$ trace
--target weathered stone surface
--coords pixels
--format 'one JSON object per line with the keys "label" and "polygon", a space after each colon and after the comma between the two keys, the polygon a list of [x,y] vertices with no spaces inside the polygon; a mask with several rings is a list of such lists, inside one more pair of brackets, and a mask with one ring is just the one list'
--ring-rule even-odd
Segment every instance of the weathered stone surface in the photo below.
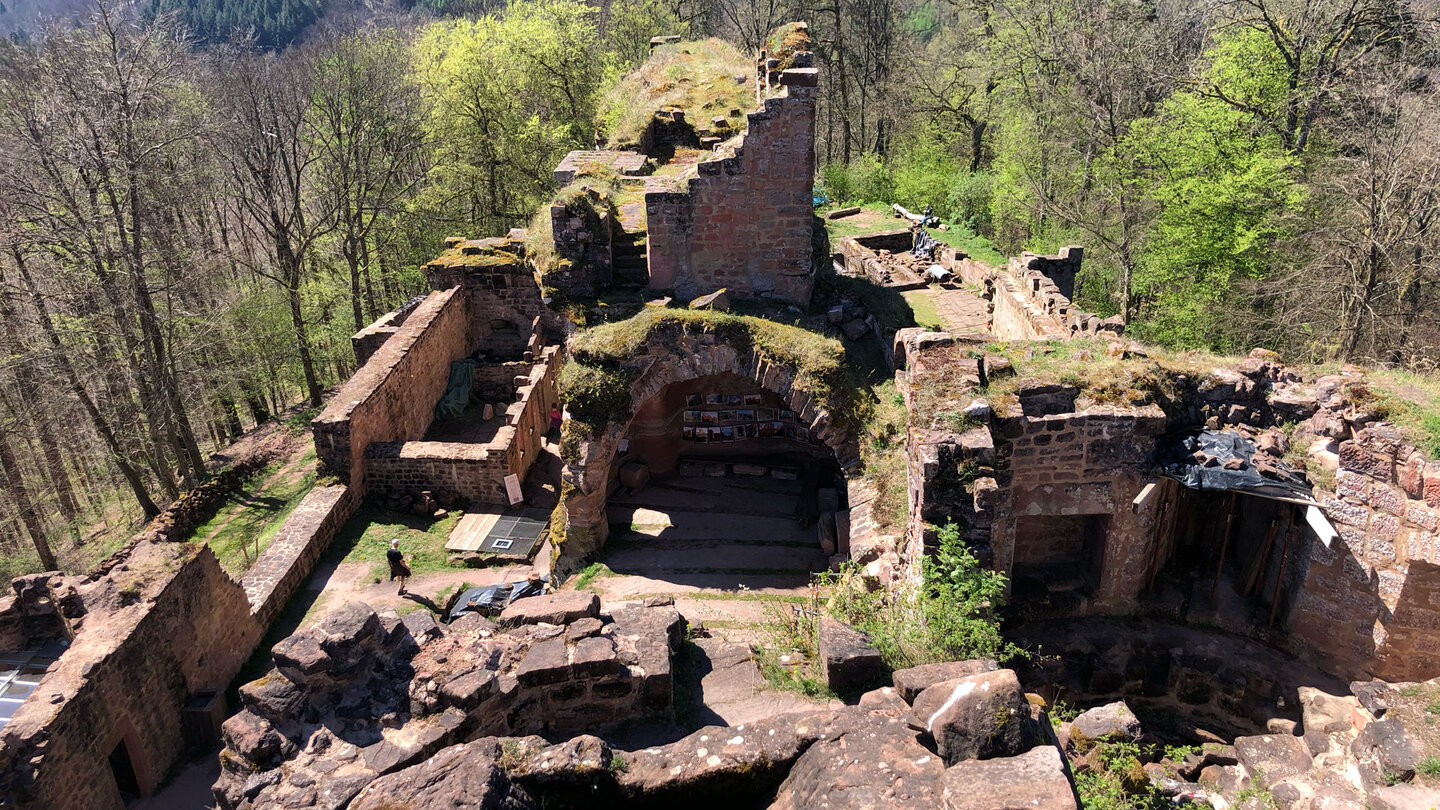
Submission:
{"label": "weathered stone surface", "polygon": [[1368,800],[1370,810],[1434,810],[1440,807],[1440,791],[1411,784],[1400,784],[1398,785],[1381,787],[1370,794]]}
{"label": "weathered stone surface", "polygon": [[1191,781],[1196,780],[1204,769],[1212,765],[1231,766],[1238,764],[1238,758],[1234,747],[1228,745],[1204,744],[1199,752],[1189,752],[1182,762],[1178,763],[1177,770],[1184,778]]}
{"label": "weathered stone surface", "polygon": [[1406,732],[1398,718],[1388,718],[1367,723],[1360,731],[1351,745],[1350,751],[1359,762],[1362,778],[1372,785],[1380,785],[1396,779],[1408,780],[1414,777],[1416,764],[1420,758],[1417,744]]}
{"label": "weathered stone surface", "polygon": [[822,672],[830,688],[840,694],[853,694],[882,684],[888,679],[889,669],[866,635],[845,624],[827,616],[822,616],[819,621],[818,636],[818,651]]}
{"label": "weathered stone surface", "polygon": [[481,669],[447,682],[441,689],[441,693],[451,705],[466,711],[474,708],[496,691],[496,677],[494,672]]}
{"label": "weathered stone surface", "polygon": [[1072,736],[1076,731],[1091,740],[1120,741],[1137,739],[1142,731],[1140,721],[1122,700],[1113,703],[1093,708],[1081,713],[1072,723]]}
{"label": "weathered stone surface", "polygon": [[1008,758],[961,762],[946,770],[941,779],[943,807],[947,810],[1031,810],[1035,808],[1050,810],[1075,810],[1078,804],[1074,790],[1065,774],[1064,763],[1057,748],[1041,744],[1022,754]]}
{"label": "weathered stone surface", "polygon": [[533,645],[514,673],[521,686],[531,686],[557,683],[566,679],[570,673],[567,647],[563,638],[555,638]]}
{"label": "weathered stone surface", "polygon": [[507,607],[500,615],[500,622],[514,624],[532,624],[536,623],[565,624],[587,616],[593,618],[599,616],[599,598],[597,594],[587,591],[563,591],[519,600]]}
{"label": "weathered stone surface", "polygon": [[895,671],[893,675],[893,683],[895,688],[907,703],[913,703],[916,697],[927,688],[938,683],[998,669],[996,662],[990,659],[973,659],[969,660],[924,665]]}
{"label": "weathered stone surface", "polygon": [[938,797],[937,782],[944,770],[941,761],[917,741],[917,735],[900,716],[872,714],[861,718],[859,724],[836,740],[819,740],[798,758],[779,789],[771,810],[808,810],[812,808],[911,808],[927,810],[936,806]]}
{"label": "weathered stone surface", "polygon": [[1355,681],[1350,683],[1351,692],[1363,707],[1377,719],[1385,716],[1394,697],[1394,689],[1384,681],[1370,680],[1368,681]]}
{"label": "weathered stone surface", "polygon": [[615,642],[603,637],[588,637],[580,640],[574,647],[571,665],[574,676],[578,678],[593,678],[622,671],[624,667],[616,656]]}
{"label": "weathered stone surface", "polygon": [[450,810],[461,807],[477,810],[530,810],[537,806],[524,790],[515,785],[492,759],[476,756],[484,747],[473,743],[448,748],[422,763],[380,778],[361,791],[350,806],[355,810],[390,810],[401,807],[411,810]]}
{"label": "weathered stone surface", "polygon": [[1265,786],[1272,785],[1285,779],[1308,771],[1312,764],[1312,757],[1304,742],[1300,738],[1290,735],[1270,734],[1237,738],[1234,744],[1240,761],[1251,775],[1259,779],[1258,774],[1262,774]]}
{"label": "weathered stone surface", "polygon": [[1307,734],[1313,731],[1325,733],[1349,731],[1353,728],[1360,702],[1353,696],[1338,696],[1330,695],[1312,687],[1301,686],[1297,691],[1302,708],[1303,729]]}
{"label": "weathered stone surface", "polygon": [[859,698],[858,705],[862,708],[882,710],[903,714],[908,711],[909,706],[894,687],[883,687],[865,693]]}
{"label": "weathered stone surface", "polygon": [[948,766],[963,760],[1015,756],[1031,748],[1038,741],[1027,703],[1014,672],[1010,670],[996,670],[940,683],[926,689],[914,700],[913,713],[917,726],[933,736],[939,753]]}

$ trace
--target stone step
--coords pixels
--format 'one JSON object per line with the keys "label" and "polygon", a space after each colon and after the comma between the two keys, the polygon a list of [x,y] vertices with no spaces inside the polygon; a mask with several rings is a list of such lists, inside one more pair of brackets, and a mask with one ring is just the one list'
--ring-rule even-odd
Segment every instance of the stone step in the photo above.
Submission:
{"label": "stone step", "polygon": [[603,562],[615,573],[647,575],[697,573],[764,573],[798,575],[826,569],[828,560],[818,547],[807,549],[724,544],[706,548],[666,549],[641,545],[617,548],[604,555]]}
{"label": "stone step", "polygon": [[751,515],[730,513],[714,514],[699,512],[680,512],[672,510],[654,510],[624,506],[613,506],[606,509],[612,527],[619,528],[637,527],[633,530],[640,535],[658,536],[674,540],[721,540],[731,538],[742,538],[749,540],[784,542],[818,542],[815,528],[800,529],[791,518],[772,515]]}

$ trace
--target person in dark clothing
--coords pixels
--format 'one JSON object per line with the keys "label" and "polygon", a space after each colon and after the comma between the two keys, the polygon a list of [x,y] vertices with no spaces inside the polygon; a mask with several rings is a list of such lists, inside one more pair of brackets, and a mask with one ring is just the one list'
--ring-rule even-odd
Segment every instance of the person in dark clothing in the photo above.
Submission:
{"label": "person in dark clothing", "polygon": [[398,594],[403,596],[406,592],[406,583],[411,574],[411,570],[405,561],[403,553],[399,549],[399,539],[395,538],[391,541],[387,556],[390,572],[390,581],[400,579]]}

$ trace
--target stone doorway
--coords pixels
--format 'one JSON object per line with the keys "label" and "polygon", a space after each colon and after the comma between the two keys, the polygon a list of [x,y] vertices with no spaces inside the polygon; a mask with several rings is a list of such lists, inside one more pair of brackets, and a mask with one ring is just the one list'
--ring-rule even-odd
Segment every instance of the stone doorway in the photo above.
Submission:
{"label": "stone doorway", "polygon": [[141,797],[142,793],[138,776],[136,772],[125,739],[120,739],[108,757],[108,762],[116,783],[117,789],[122,800],[127,803]]}

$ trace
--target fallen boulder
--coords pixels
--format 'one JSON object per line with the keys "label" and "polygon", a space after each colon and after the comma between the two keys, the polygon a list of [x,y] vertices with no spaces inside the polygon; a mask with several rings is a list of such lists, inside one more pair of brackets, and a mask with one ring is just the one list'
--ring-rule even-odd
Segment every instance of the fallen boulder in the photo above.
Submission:
{"label": "fallen boulder", "polygon": [[1058,749],[1043,744],[1015,757],[961,762],[947,769],[941,779],[943,809],[948,810],[1030,810],[1035,807],[1050,810],[1076,810],[1078,803]]}
{"label": "fallen boulder", "polygon": [[1141,734],[1141,723],[1124,701],[1117,701],[1112,703],[1090,709],[1077,716],[1071,725],[1072,737],[1078,733],[1091,740],[1112,742],[1136,740]]}
{"label": "fallen boulder", "polygon": [[585,617],[599,617],[599,596],[593,592],[583,591],[562,591],[519,600],[506,607],[500,616],[501,622],[513,625],[543,623],[560,625]]}
{"label": "fallen boulder", "polygon": [[927,688],[914,700],[913,713],[916,726],[931,736],[942,759],[949,765],[965,760],[1015,756],[1030,749],[1038,740],[1026,699],[1013,670],[1003,669],[943,682]]}
{"label": "fallen boulder", "polygon": [[974,659],[924,665],[895,671],[893,675],[893,683],[895,688],[907,703],[913,703],[917,696],[926,689],[938,683],[968,676],[996,670],[998,665],[992,659]]}

